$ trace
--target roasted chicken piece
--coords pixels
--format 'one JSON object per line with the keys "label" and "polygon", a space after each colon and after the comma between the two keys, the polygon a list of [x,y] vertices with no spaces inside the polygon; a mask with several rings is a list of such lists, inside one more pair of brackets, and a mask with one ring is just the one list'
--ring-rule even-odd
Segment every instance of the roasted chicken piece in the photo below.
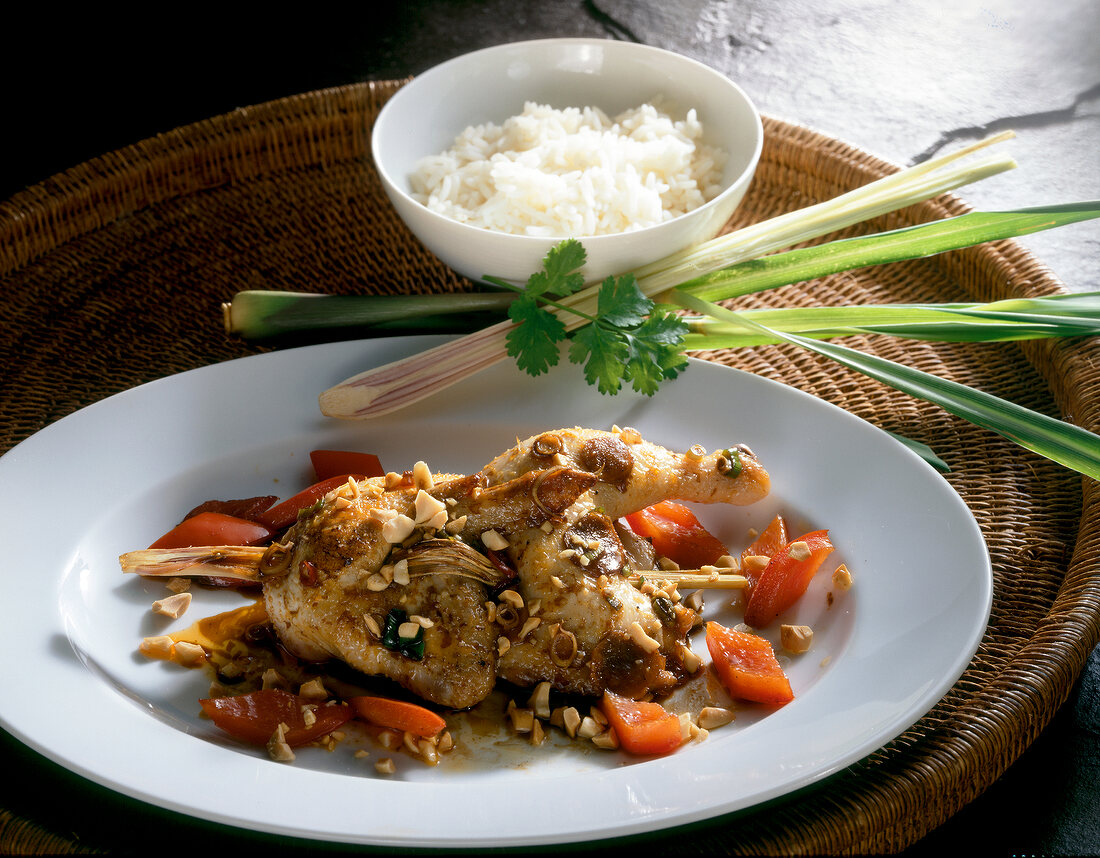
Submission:
{"label": "roasted chicken piece", "polygon": [[[429,489],[408,485],[385,491],[381,478],[353,483],[326,496],[319,507],[302,516],[281,542],[254,559],[255,567],[239,570],[238,577],[260,578],[267,613],[282,644],[301,658],[318,661],[337,658],[365,674],[386,676],[428,701],[459,710],[476,704],[491,692],[495,679],[497,631],[488,619],[486,605],[490,589],[499,587],[510,577],[506,567],[498,568],[487,560],[481,539],[502,538],[538,526],[567,508],[596,481],[593,475],[571,469],[556,469],[553,473],[531,472],[497,486],[487,487],[478,475],[435,481]],[[173,553],[144,551],[122,556],[123,569],[147,575],[227,575],[214,552],[188,570],[168,561]],[[387,622],[410,624],[387,634]]]}
{"label": "roasted chicken piece", "polygon": [[669,691],[697,668],[685,638],[695,620],[694,612],[680,604],[675,588],[662,589],[651,580],[643,580],[631,562],[615,523],[618,518],[663,500],[749,504],[765,496],[769,488],[769,475],[745,447],[708,454],[696,448],[681,454],[647,442],[631,430],[612,432],[575,428],[543,433],[523,441],[488,464],[481,472],[491,484],[550,467],[574,468],[591,473],[600,480],[560,517],[514,536],[508,550],[519,574],[515,587],[524,603],[497,667],[499,677],[525,687],[547,679],[560,691],[599,695],[606,689],[635,698]]}

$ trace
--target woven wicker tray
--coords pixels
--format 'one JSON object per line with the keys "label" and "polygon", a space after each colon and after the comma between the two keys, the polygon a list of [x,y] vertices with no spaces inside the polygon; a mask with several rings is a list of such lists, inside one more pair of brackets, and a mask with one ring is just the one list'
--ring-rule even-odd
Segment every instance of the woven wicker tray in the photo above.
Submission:
{"label": "woven wicker tray", "polygon": [[[0,289],[6,314],[0,342],[0,453],[61,417],[106,396],[159,377],[258,351],[223,334],[218,306],[239,288],[271,288],[381,294],[411,291],[464,291],[473,288],[422,249],[390,210],[368,157],[369,127],[380,106],[402,83],[390,81],[342,87],[273,102],[198,123],[86,163],[0,204]],[[994,568],[995,595],[990,627],[972,664],[940,705],[891,744],[819,787],[757,809],[655,839],[674,854],[889,852],[909,846],[979,795],[1023,752],[1062,704],[1100,634],[1100,519],[1098,486],[953,417],[799,350],[778,346],[707,355],[714,360],[803,388],[882,427],[928,443],[953,469],[947,479],[965,499],[986,536]],[[1020,345],[938,345],[857,337],[855,346],[999,395],[1100,431],[1100,341],[1051,341]],[[1065,291],[1051,273],[1017,245],[1005,242],[783,288],[747,301],[757,305],[995,299]],[[896,169],[844,144],[779,121],[765,120],[766,145],[753,187],[731,226],[738,226],[828,198]],[[0,807],[0,850],[20,852],[136,848],[142,834],[64,826],[46,806]],[[874,231],[961,213],[967,209],[955,197],[943,197],[850,231]],[[182,839],[217,827],[169,817]],[[223,844],[243,835],[217,828]]]}

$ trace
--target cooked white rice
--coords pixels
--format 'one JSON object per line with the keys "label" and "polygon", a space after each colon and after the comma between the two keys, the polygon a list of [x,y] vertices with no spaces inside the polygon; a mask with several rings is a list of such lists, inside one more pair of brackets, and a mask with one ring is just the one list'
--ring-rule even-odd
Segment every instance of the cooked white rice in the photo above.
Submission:
{"label": "cooked white rice", "polygon": [[455,139],[453,147],[442,154],[421,159],[410,179],[412,196],[432,210],[460,222],[506,233],[556,237],[581,237],[629,231],[661,223],[703,205],[719,193],[726,153],[701,142],[703,128],[692,109],[681,122],[671,119],[658,100],[627,111],[611,120],[596,107],[556,109],[528,101],[521,115],[509,118],[501,126],[489,124],[468,127]]}

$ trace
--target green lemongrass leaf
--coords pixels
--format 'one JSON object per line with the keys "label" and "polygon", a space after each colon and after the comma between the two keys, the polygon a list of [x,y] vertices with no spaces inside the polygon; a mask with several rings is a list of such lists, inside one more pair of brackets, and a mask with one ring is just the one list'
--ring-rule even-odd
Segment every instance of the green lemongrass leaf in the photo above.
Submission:
{"label": "green lemongrass leaf", "polygon": [[993,212],[977,212],[873,235],[844,239],[749,260],[692,278],[677,285],[677,289],[708,301],[722,300],[868,266],[925,257],[990,241],[1011,238],[1090,219],[1100,217],[1100,199],[1078,203]]}
{"label": "green lemongrass leaf", "polygon": [[938,405],[947,411],[978,426],[994,432],[1033,452],[1087,476],[1100,480],[1100,436],[1075,425],[1047,416],[978,390],[897,363],[836,344],[784,333],[767,328],[734,312],[686,293],[676,297],[687,308],[734,323],[738,321],[750,329],[765,333],[819,354],[915,397]]}
{"label": "green lemongrass leaf", "polygon": [[945,462],[926,444],[896,433],[884,430],[894,438],[919,456],[939,472],[944,473],[949,473],[951,469],[949,465]]}
{"label": "green lemongrass leaf", "polygon": [[[1015,341],[1029,339],[1100,334],[1100,291],[1024,299],[1009,299],[988,303],[872,305],[741,310],[740,315],[766,327],[780,331],[820,339],[862,334],[878,334],[932,341],[973,342]],[[705,316],[685,318],[692,332],[685,337],[683,347],[688,350],[747,347],[780,341],[756,331],[747,331],[743,325]]]}
{"label": "green lemongrass leaf", "polygon": [[484,292],[385,296],[369,295],[333,295],[261,290],[247,290],[236,293],[222,308],[226,332],[248,339],[259,339],[288,335],[296,332],[340,328],[398,330],[415,325],[438,327],[444,317],[456,314],[489,313],[502,315],[516,297],[509,293]]}

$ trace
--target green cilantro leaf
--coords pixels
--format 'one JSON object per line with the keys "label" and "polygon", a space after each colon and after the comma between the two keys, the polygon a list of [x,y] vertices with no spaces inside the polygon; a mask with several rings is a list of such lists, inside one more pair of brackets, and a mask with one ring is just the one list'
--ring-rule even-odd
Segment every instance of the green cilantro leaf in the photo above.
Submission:
{"label": "green cilantro leaf", "polygon": [[[549,250],[542,264],[542,272],[537,273],[529,279],[526,291],[536,296],[546,293],[560,297],[575,293],[584,286],[584,279],[578,270],[585,264],[587,257],[583,245],[575,239],[567,239]],[[539,291],[533,291],[533,285]]]}
{"label": "green cilantro leaf", "polygon": [[563,322],[551,313],[539,307],[534,297],[523,295],[510,304],[508,315],[517,324],[509,332],[506,338],[507,353],[516,359],[518,366],[529,374],[536,377],[557,364],[560,356],[558,344],[566,338],[566,328]]}
{"label": "green cilantro leaf", "polygon": [[[498,278],[486,277],[489,281],[522,293],[509,307],[509,317],[516,323],[507,336],[507,352],[527,374],[537,376],[557,364],[560,357],[559,343],[570,338],[569,361],[583,365],[585,378],[605,394],[617,394],[625,381],[645,396],[654,394],[662,380],[675,378],[687,363],[680,349],[688,327],[679,317],[664,306],[659,308],[641,291],[633,274],[607,278],[596,291],[596,316],[558,305],[554,299],[575,293],[585,285],[580,271],[587,258],[581,242],[569,238],[552,248],[544,258],[541,270],[531,275],[523,289]],[[588,322],[569,337],[566,326],[543,302],[583,317]]]}
{"label": "green cilantro leaf", "polygon": [[573,336],[569,354],[571,362],[584,365],[585,377],[589,384],[595,384],[602,394],[616,394],[620,388],[630,350],[629,345],[620,332],[606,327],[598,323],[592,323],[578,330]]}
{"label": "green cilantro leaf", "polygon": [[628,274],[617,278],[608,277],[600,287],[598,297],[598,319],[604,323],[618,327],[627,327],[641,324],[653,307],[653,302],[641,292],[633,275]]}

